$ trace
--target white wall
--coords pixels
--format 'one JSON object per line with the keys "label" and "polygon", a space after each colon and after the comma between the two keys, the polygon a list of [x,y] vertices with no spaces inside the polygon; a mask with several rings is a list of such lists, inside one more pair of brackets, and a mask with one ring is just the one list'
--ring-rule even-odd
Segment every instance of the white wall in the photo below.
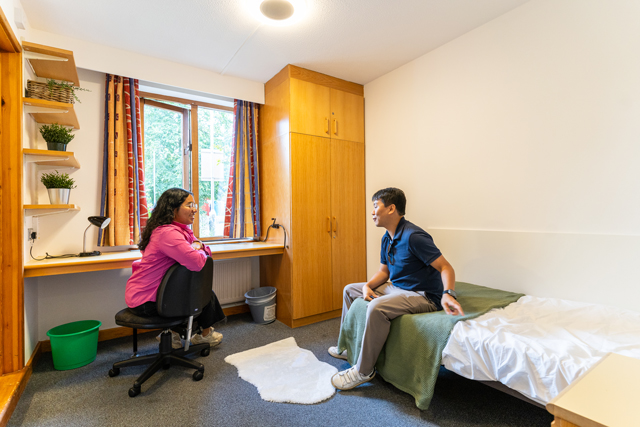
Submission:
{"label": "white wall", "polygon": [[[534,0],[366,85],[367,194],[389,185],[403,188],[408,198],[407,219],[429,230],[456,270],[458,280],[543,296],[607,303],[638,310],[634,301],[640,297],[640,274],[636,265],[640,255],[640,98],[640,3],[632,1],[570,0]],[[368,270],[371,275],[378,266],[381,231],[369,223],[367,234]]]}

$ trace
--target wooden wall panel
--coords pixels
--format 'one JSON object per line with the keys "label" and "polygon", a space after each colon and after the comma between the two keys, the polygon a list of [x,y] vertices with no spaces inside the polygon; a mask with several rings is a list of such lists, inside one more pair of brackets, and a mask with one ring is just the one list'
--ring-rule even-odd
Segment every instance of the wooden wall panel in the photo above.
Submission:
{"label": "wooden wall panel", "polygon": [[0,93],[1,97],[0,120],[0,254],[0,374],[5,374],[21,370],[24,366],[24,312],[23,289],[23,227],[22,190],[22,56],[20,46],[2,12],[0,12]]}
{"label": "wooden wall panel", "polygon": [[[259,143],[259,152],[261,219],[262,240],[266,237],[267,229],[272,222],[272,218],[276,218],[277,223],[284,225],[288,234],[287,246],[290,246],[292,233],[291,222],[291,207],[289,133],[267,139],[261,137]],[[292,281],[291,268],[291,250],[286,249],[284,254],[260,258],[260,280],[261,286],[272,286],[277,288],[276,307],[278,320],[290,326],[292,317],[291,288]],[[268,242],[275,243],[284,243],[284,229],[270,229]]]}

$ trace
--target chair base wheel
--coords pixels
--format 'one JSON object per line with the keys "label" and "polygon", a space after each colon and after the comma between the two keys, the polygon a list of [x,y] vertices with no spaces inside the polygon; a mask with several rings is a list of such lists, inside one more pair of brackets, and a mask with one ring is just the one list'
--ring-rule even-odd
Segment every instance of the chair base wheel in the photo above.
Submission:
{"label": "chair base wheel", "polygon": [[120,374],[120,368],[111,368],[108,373],[109,377],[114,377]]}
{"label": "chair base wheel", "polygon": [[195,381],[199,381],[203,379],[203,372],[199,371],[195,371],[193,375],[193,380]]}
{"label": "chair base wheel", "polygon": [[128,392],[128,393],[130,397],[134,397],[141,393],[141,388],[139,387],[135,387],[135,386],[131,388],[130,388]]}
{"label": "chair base wheel", "polygon": [[202,357],[207,357],[210,353],[210,349],[208,348],[206,348],[202,350],[200,354],[201,354]]}

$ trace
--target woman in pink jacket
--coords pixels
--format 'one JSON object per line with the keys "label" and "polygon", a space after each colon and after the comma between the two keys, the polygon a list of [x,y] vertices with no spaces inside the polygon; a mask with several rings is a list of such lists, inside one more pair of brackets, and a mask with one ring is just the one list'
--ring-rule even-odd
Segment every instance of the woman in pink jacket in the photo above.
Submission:
{"label": "woman in pink jacket", "polygon": [[[192,193],[180,188],[172,188],[167,190],[160,196],[148,222],[142,233],[139,245],[143,257],[133,263],[131,276],[127,282],[125,296],[127,306],[138,316],[158,316],[156,298],[157,290],[166,272],[176,261],[194,272],[202,269],[208,256],[212,255],[210,249],[196,238],[189,226],[193,223],[197,208]],[[196,320],[202,331],[190,337],[192,344],[209,343],[213,346],[219,344],[223,335],[214,331],[213,325],[226,317],[213,290],[211,301],[204,308]],[[181,348],[183,344],[178,333],[172,331],[172,348]]]}

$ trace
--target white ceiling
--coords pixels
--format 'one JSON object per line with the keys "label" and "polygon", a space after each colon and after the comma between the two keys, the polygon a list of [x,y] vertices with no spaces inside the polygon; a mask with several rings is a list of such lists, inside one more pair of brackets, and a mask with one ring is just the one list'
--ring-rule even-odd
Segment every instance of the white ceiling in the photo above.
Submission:
{"label": "white ceiling", "polygon": [[365,84],[523,4],[527,0],[306,0],[307,12],[303,19],[294,25],[281,27],[261,23],[247,8],[254,0],[21,0],[30,26],[36,29],[189,65],[231,76],[266,82],[288,63],[361,84]]}

